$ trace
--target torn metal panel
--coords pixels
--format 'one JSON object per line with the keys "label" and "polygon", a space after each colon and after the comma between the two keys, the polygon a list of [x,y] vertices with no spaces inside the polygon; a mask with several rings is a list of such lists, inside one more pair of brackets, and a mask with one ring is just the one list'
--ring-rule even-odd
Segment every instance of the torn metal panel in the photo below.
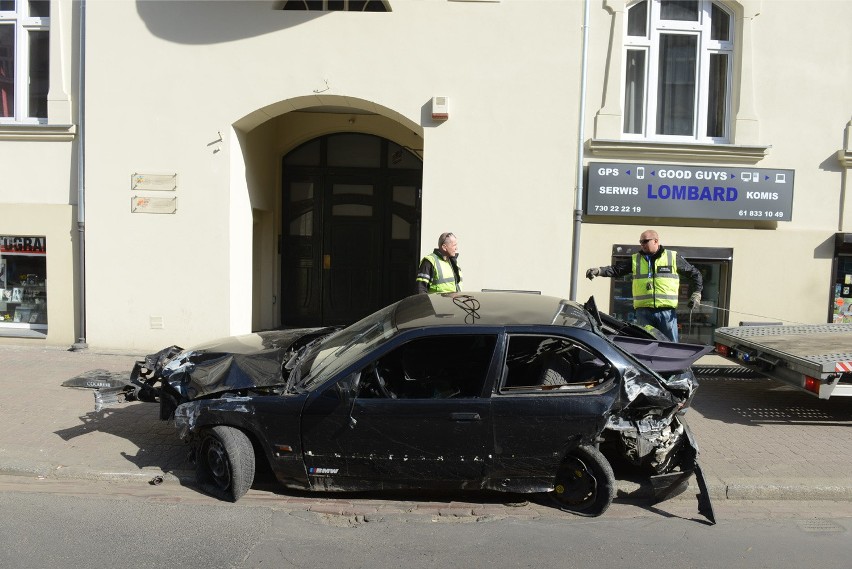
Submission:
{"label": "torn metal panel", "polygon": [[176,409],[174,415],[175,426],[181,439],[188,439],[191,432],[196,432],[199,415],[212,408],[218,412],[229,413],[238,413],[249,414],[253,412],[251,405],[251,398],[245,397],[229,397],[216,399],[203,399],[189,402],[179,405]]}
{"label": "torn metal panel", "polygon": [[640,361],[650,369],[662,375],[679,372],[688,369],[698,358],[713,351],[713,346],[699,345],[647,339],[619,335],[612,338],[613,343]]}
{"label": "torn metal panel", "polygon": [[101,369],[97,369],[84,372],[63,382],[61,385],[65,387],[73,387],[97,389],[108,388],[121,388],[130,384],[129,374],[126,372],[112,372]]}

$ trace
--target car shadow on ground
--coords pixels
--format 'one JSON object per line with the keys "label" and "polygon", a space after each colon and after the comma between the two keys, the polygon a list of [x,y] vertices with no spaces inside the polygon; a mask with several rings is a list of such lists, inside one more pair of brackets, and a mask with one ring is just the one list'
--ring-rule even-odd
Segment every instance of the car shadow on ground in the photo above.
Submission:
{"label": "car shadow on ground", "polygon": [[[117,449],[122,457],[139,469],[156,468],[183,479],[195,469],[189,459],[189,446],[179,439],[173,421],[159,421],[159,405],[149,403],[135,402],[85,413],[79,417],[80,424],[73,427],[58,430],[53,432],[66,441],[95,432],[104,433],[126,440],[129,444],[123,446],[125,450]],[[100,448],[91,452],[109,452],[108,448]]]}
{"label": "car shadow on ground", "polygon": [[732,424],[754,425],[775,424],[820,425],[852,425],[852,408],[847,397],[837,397],[824,400],[771,379],[760,376],[744,377],[712,377],[698,377],[699,386],[692,402],[692,409],[706,418]]}
{"label": "car shadow on ground", "polygon": [[444,505],[450,507],[500,506],[511,507],[524,507],[534,504],[552,506],[548,497],[537,494],[520,494],[486,490],[464,490],[392,489],[369,491],[305,491],[283,487],[273,478],[261,478],[252,485],[252,489],[288,498],[300,498],[321,501],[357,501],[396,502],[401,509],[413,509],[427,505]]}

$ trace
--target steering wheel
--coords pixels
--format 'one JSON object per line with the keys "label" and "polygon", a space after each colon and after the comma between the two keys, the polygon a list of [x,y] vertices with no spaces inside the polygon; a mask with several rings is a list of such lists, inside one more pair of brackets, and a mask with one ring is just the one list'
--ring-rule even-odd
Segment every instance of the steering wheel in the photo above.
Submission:
{"label": "steering wheel", "polygon": [[385,381],[381,375],[378,365],[374,365],[374,373],[379,390],[384,397],[391,399],[395,399],[398,397],[388,389]]}

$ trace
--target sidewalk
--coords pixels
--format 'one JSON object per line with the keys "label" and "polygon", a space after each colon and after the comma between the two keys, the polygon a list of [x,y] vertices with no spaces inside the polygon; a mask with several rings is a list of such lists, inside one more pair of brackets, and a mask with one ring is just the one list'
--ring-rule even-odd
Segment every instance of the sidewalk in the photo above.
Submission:
{"label": "sidewalk", "polygon": [[[135,402],[95,412],[92,390],[61,387],[62,382],[86,371],[98,369],[128,373],[140,355],[91,351],[71,352],[61,348],[2,345],[0,351],[0,474],[53,478],[104,480],[138,480],[145,483],[161,475],[167,483],[178,481],[192,486],[195,472],[187,459],[187,447],[178,439],[172,423],[158,420],[158,404]],[[846,397],[822,401],[765,379],[712,377],[703,379],[687,417],[701,450],[700,461],[714,502],[727,499],[816,500],[852,501],[852,399]],[[643,496],[639,484],[619,479],[619,499]],[[294,498],[282,493],[275,498],[309,504],[312,498],[303,494]]]}

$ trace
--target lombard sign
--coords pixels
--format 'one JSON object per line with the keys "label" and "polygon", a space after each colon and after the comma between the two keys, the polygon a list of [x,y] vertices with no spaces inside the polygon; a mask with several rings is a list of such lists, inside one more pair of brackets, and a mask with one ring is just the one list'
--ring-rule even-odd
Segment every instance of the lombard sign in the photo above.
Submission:
{"label": "lombard sign", "polygon": [[585,212],[586,216],[626,216],[750,220],[790,221],[792,216],[794,170],[721,167],[708,167],[631,163],[596,163],[589,164]]}

